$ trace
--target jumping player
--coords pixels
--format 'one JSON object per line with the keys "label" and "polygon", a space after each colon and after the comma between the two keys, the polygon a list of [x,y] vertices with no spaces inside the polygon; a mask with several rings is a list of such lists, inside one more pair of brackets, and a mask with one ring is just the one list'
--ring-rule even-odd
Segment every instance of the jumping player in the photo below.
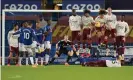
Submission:
{"label": "jumping player", "polygon": [[39,47],[42,49],[43,49],[43,52],[39,53],[36,53],[36,59],[35,57],[36,65],[38,65],[38,58],[41,57],[41,65],[43,65],[43,61],[44,57],[43,59],[44,56],[44,30],[41,28],[39,20],[37,23],[36,21],[36,26],[35,33],[36,31],[36,36],[40,45]]}
{"label": "jumping player", "polygon": [[76,14],[76,10],[74,9],[72,9],[72,14],[69,18],[69,23],[70,29],[72,32],[72,40],[74,43],[75,44],[79,43],[78,44],[77,49],[78,47],[77,51],[79,51],[80,45],[80,39],[81,31],[80,33],[81,29],[81,17],[80,16]]}
{"label": "jumping player", "polygon": [[106,11],[102,9],[99,11],[99,15],[98,15],[95,20],[95,24],[96,34],[98,38],[98,46],[101,46],[102,44],[102,36],[104,35],[103,30],[104,29],[106,24],[106,18],[105,17]]}
{"label": "jumping player", "polygon": [[[52,57],[52,61],[51,59],[50,63],[54,63],[53,62],[56,58],[60,57],[61,53],[62,54],[68,55],[67,59],[65,63],[66,66],[70,65],[68,63],[71,58],[73,55],[73,51],[72,46],[73,46],[71,41],[67,39],[69,38],[67,37],[69,36],[65,35],[63,40],[60,40],[56,45],[56,53],[54,57],[53,59]],[[77,55],[79,55],[78,53]]]}
{"label": "jumping player", "polygon": [[10,66],[10,60],[13,55],[14,52],[15,54],[16,58],[15,56],[16,63],[15,61],[17,67],[18,65],[19,52],[18,47],[18,39],[19,35],[11,35],[18,31],[18,24],[16,24],[13,26],[13,30],[9,31],[8,34],[8,41],[10,52],[9,56],[8,57],[8,66]]}
{"label": "jumping player", "polygon": [[119,16],[116,26],[116,43],[117,49],[116,47],[117,51],[118,54],[120,58],[121,56],[122,58],[122,64],[124,61],[124,56],[125,44],[124,46],[125,42],[126,39],[125,39],[127,35],[129,32],[129,28],[128,23],[124,21],[125,17],[125,15],[121,15],[123,16]]}
{"label": "jumping player", "polygon": [[[36,34],[35,36],[35,32],[32,28],[31,30],[32,24],[31,22],[27,22],[27,26],[20,30],[22,31],[19,31],[19,34],[22,34],[23,36],[23,40],[24,48],[27,50],[30,57],[30,62],[31,60],[32,67],[37,67],[34,63],[33,57],[33,53],[32,48],[33,39],[37,41]],[[18,33],[14,33],[14,35],[18,34]]]}
{"label": "jumping player", "polygon": [[[116,39],[115,41],[116,32],[116,28],[115,30],[117,20],[116,17],[112,12],[112,10],[110,6],[107,10],[108,10],[108,14],[107,12],[106,17],[107,23],[104,36],[104,40],[103,44],[107,45],[106,46],[107,52],[108,50],[108,44],[107,46],[108,42],[108,39],[111,34],[111,38],[112,36],[114,43],[114,47],[116,44]],[[107,53],[108,55],[108,52]]]}
{"label": "jumping player", "polygon": [[83,38],[84,42],[83,45],[84,43],[83,48],[86,48],[85,43],[87,43],[89,47],[90,50],[91,46],[91,42],[92,44],[91,37],[91,31],[93,27],[94,21],[93,17],[91,16],[90,15],[90,11],[88,10],[84,10],[84,15],[82,17],[83,33]]}
{"label": "jumping player", "polygon": [[44,35],[45,33],[45,39],[44,43],[46,55],[45,53],[45,66],[48,65],[50,52],[51,48],[51,46],[52,34],[51,21],[52,20],[47,20],[47,25],[43,28],[45,32]]}

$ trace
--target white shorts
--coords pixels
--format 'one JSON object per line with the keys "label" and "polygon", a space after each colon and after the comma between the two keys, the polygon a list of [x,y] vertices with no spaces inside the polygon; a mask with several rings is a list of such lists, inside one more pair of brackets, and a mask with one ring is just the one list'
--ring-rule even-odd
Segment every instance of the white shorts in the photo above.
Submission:
{"label": "white shorts", "polygon": [[26,51],[26,50],[23,43],[19,43],[19,51]]}
{"label": "white shorts", "polygon": [[33,55],[32,45],[24,45],[24,47],[28,53],[32,53]]}
{"label": "white shorts", "polygon": [[51,49],[51,46],[50,41],[45,41],[44,44],[45,49]]}

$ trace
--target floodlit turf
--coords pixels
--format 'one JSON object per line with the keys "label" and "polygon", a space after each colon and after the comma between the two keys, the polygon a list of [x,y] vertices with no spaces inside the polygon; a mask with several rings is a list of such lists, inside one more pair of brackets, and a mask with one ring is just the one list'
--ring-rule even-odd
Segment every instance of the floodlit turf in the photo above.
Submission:
{"label": "floodlit turf", "polygon": [[69,66],[59,65],[49,65],[51,66],[43,67],[45,66],[41,67],[43,66],[38,66],[38,68],[33,68],[30,66],[20,66],[22,67],[11,66],[9,67],[5,66],[1,68],[2,70],[2,80],[133,80],[133,66],[126,66],[119,68],[109,68],[105,67],[107,68],[99,67],[100,68],[96,67],[95,68],[93,67],[84,67],[77,65],[72,65],[68,67]]}

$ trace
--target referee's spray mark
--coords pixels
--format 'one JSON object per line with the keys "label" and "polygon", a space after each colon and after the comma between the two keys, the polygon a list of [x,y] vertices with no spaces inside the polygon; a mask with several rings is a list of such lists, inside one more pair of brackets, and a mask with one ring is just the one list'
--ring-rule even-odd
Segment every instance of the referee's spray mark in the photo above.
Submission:
{"label": "referee's spray mark", "polygon": [[9,76],[8,78],[16,79],[17,78],[22,78],[22,76],[18,75],[14,75],[16,76]]}

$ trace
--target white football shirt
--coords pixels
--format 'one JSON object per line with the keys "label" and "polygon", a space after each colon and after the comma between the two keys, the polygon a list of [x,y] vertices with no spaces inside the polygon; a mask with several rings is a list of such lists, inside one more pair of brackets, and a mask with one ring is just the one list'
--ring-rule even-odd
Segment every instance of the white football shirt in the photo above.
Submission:
{"label": "white football shirt", "polygon": [[16,32],[13,30],[12,30],[8,32],[8,42],[9,46],[16,47],[18,47],[18,37],[21,35],[14,35],[12,34]]}
{"label": "white football shirt", "polygon": [[111,15],[107,14],[108,15],[105,15],[107,22],[106,28],[107,27],[108,28],[115,29],[117,20],[116,17],[116,15],[112,14]]}
{"label": "white football shirt", "polygon": [[129,31],[129,27],[127,22],[123,21],[117,21],[116,28],[116,36],[123,36],[127,35]]}
{"label": "white football shirt", "polygon": [[109,67],[121,67],[121,65],[120,61],[116,60],[106,60],[106,66]]}
{"label": "white football shirt", "polygon": [[80,27],[81,23],[81,17],[79,15],[73,16],[73,15],[69,17],[69,22],[70,30],[73,31],[80,31],[81,29],[81,25]]}
{"label": "white football shirt", "polygon": [[92,26],[92,22],[94,22],[94,21],[93,17],[89,16],[88,17],[84,16],[82,16],[82,20],[83,28],[90,28]]}

